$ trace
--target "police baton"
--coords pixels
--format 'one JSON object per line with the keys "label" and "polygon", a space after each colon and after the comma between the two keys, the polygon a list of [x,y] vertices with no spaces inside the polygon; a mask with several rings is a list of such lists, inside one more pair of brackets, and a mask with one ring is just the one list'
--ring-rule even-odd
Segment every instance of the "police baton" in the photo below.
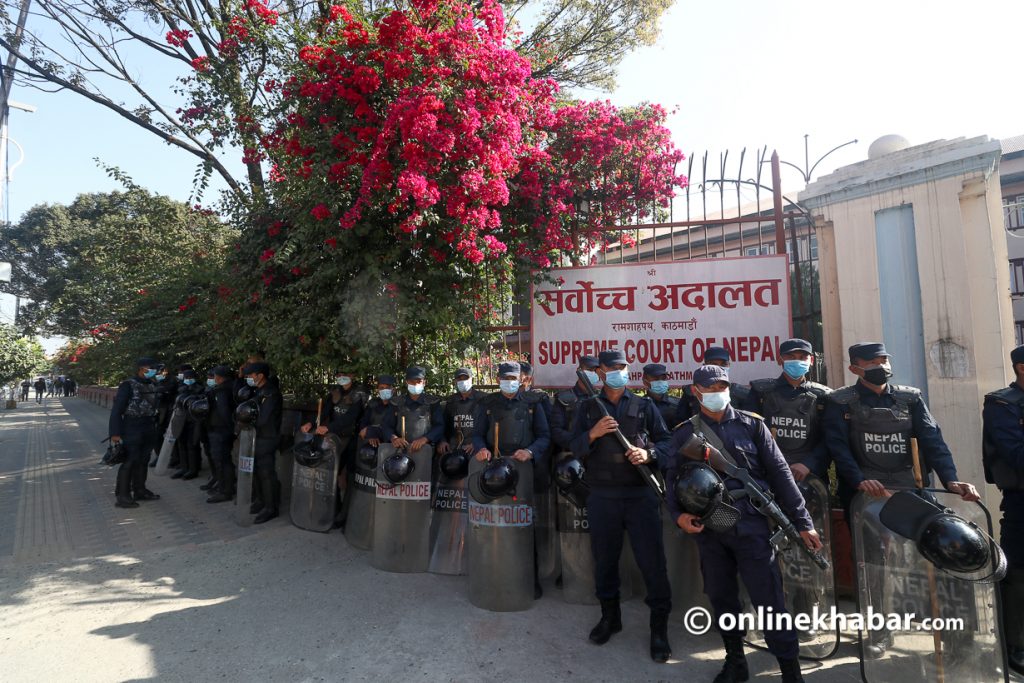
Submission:
{"label": "police baton", "polygon": [[[636,464],[635,466],[643,479],[654,491],[661,501],[665,503],[665,488],[661,481],[653,472],[647,464]],[[596,404],[604,417],[612,417],[606,407],[599,399],[599,394],[590,380],[582,369],[577,369],[576,374],[588,395]],[[612,434],[627,453],[635,446],[627,438],[617,426]]]}

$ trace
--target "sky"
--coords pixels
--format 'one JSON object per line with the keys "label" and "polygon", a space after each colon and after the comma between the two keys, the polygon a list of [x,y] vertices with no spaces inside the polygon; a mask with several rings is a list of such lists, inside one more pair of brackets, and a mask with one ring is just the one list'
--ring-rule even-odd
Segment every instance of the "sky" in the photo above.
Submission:
{"label": "sky", "polygon": [[[729,150],[732,165],[742,149],[747,147],[747,167],[756,149],[777,149],[782,159],[804,166],[804,136],[809,135],[811,163],[831,148],[856,138],[860,142],[833,153],[819,165],[815,177],[866,158],[869,144],[883,134],[898,133],[915,145],[937,139],[984,135],[1000,139],[1024,133],[1024,89],[1017,27],[1024,25],[1024,3],[1013,0],[976,0],[972,3],[909,0],[842,3],[818,0],[701,0],[678,0],[662,19],[661,35],[655,45],[638,50],[621,63],[616,91],[575,93],[587,99],[609,99],[620,107],[650,100],[675,110],[668,121],[678,148],[699,158],[706,150],[716,168],[720,153]],[[121,189],[92,159],[119,167],[144,188],[184,201],[189,200],[196,163],[190,155],[172,148],[100,106],[74,96],[15,88],[11,98],[37,106],[35,114],[12,110],[9,135],[25,150],[25,159],[14,171],[3,215],[14,221],[33,204],[71,201],[79,193]],[[162,65],[141,62],[137,70],[142,81],[167,86],[171,80]],[[793,197],[805,183],[795,171],[783,168],[783,188]],[[10,320],[13,302],[4,296],[0,320]],[[168,88],[164,103],[176,109],[175,96]],[[11,149],[11,164],[17,163],[17,149]]]}

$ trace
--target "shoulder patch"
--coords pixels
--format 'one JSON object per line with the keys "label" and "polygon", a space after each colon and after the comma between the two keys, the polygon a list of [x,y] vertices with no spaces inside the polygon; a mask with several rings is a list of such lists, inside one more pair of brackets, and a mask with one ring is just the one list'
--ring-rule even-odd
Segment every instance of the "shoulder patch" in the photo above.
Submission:
{"label": "shoulder patch", "polygon": [[832,389],[824,385],[814,382],[809,381],[804,383],[804,387],[811,392],[819,396],[819,397],[828,396],[833,393]]}
{"label": "shoulder patch", "polygon": [[761,421],[764,421],[765,418],[761,415],[755,412],[739,409],[733,409],[737,411],[736,412]]}

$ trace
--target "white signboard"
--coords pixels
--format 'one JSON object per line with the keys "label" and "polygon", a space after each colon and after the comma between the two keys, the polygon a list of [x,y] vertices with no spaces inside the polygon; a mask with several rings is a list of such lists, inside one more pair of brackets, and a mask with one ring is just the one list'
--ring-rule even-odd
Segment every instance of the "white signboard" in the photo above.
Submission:
{"label": "white signboard", "polygon": [[753,379],[777,376],[780,370],[777,353],[779,343],[790,337],[791,317],[787,256],[786,255],[555,269],[551,274],[559,284],[536,285],[533,293],[531,346],[536,385],[547,387],[569,387],[576,383],[575,373],[580,355],[597,355],[603,349],[621,349],[629,361],[630,387],[641,387],[642,367],[652,362],[666,365],[671,386],[687,385],[709,346],[725,346],[732,356],[731,380],[746,383]]}

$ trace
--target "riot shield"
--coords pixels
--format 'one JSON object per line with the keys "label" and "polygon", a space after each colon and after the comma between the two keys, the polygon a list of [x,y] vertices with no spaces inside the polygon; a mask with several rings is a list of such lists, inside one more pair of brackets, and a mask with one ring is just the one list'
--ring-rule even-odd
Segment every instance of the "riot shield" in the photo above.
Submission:
{"label": "riot shield", "polygon": [[560,549],[556,525],[557,514],[556,509],[557,499],[556,486],[549,483],[543,490],[535,491],[535,512],[534,531],[537,551],[538,577],[541,580],[553,579],[558,574]]}
{"label": "riot shield", "polygon": [[250,507],[252,503],[252,494],[254,463],[254,454],[256,433],[253,427],[243,427],[240,432],[238,440],[238,451],[235,508],[236,523],[241,526],[249,526],[253,524],[254,517],[250,512]]}
{"label": "riot shield", "polygon": [[450,575],[465,575],[468,571],[465,551],[469,509],[466,484],[467,478],[451,479],[442,472],[438,476],[438,481],[432,502],[432,511],[430,527],[430,555],[428,572]]}
{"label": "riot shield", "polygon": [[[585,507],[579,508],[566,496],[560,490],[557,496],[557,518],[561,563],[562,589],[563,600],[570,604],[595,605],[599,602],[595,595],[594,562],[590,542],[589,525]],[[627,536],[624,541],[622,554],[619,565],[621,583],[620,588],[620,600],[625,601],[633,596],[630,563],[632,556]]]}
{"label": "riot shield", "polygon": [[169,466],[175,443],[183,430],[187,417],[185,409],[175,404],[168,426],[165,432],[155,468],[154,473],[160,476],[166,476],[169,471]]}
{"label": "riot shield", "polygon": [[339,460],[348,439],[342,439],[331,432],[313,440],[313,446],[316,450],[316,457],[311,459],[296,456],[292,474],[292,486],[290,504],[290,515],[292,523],[299,528],[319,532],[329,532],[334,520]]}
{"label": "riot shield", "polygon": [[376,490],[374,506],[373,539],[371,566],[381,570],[401,573],[426,572],[429,561],[429,534],[431,510],[431,483],[433,448],[428,445],[416,452],[407,454],[413,463],[412,471],[404,481],[396,483],[386,479],[384,467],[389,458],[397,453],[391,443],[382,443],[378,449],[378,466],[376,472]]}
{"label": "riot shield", "polygon": [[662,506],[663,541],[665,550],[667,571],[670,583],[674,614],[682,616],[691,608],[698,606],[709,610],[710,604],[704,594],[699,552],[696,542],[691,536],[680,529],[666,507]]}
{"label": "riot shield", "polygon": [[[363,440],[359,440],[352,487],[347,493],[344,502],[346,508],[344,534],[349,544],[360,550],[371,550],[373,542],[374,514],[376,490],[376,468],[377,452]],[[372,454],[372,459],[368,457]]]}
{"label": "riot shield", "polygon": [[[1008,676],[1001,630],[997,584],[964,580],[939,569],[920,554],[915,541],[895,533],[883,524],[879,516],[887,498],[874,498],[858,492],[851,505],[851,524],[857,570],[857,581],[860,615],[865,627],[861,632],[861,670],[863,680],[869,683],[903,680],[933,682],[970,681],[974,683],[1005,682]],[[928,489],[939,505],[949,508],[990,535],[992,531],[990,514],[981,503],[969,503],[946,491]],[[934,619],[946,620],[942,628],[934,628]]]}
{"label": "riot shield", "polygon": [[[533,462],[514,462],[518,475],[518,482],[514,492],[488,502],[481,502],[471,494],[469,498],[469,524],[467,538],[467,567],[469,579],[469,599],[472,604],[483,609],[500,612],[521,611],[530,608],[534,600],[534,557]],[[473,488],[473,477],[479,478],[481,472],[489,463],[474,459],[470,463],[468,487]]]}
{"label": "riot shield", "polygon": [[[816,608],[819,615],[830,614],[833,607],[837,607],[834,576],[831,564],[828,569],[822,570],[799,549],[791,545],[787,549],[778,554],[777,560],[782,578],[786,607],[790,615],[807,614],[812,619]],[[804,498],[806,508],[823,545],[822,555],[831,559],[831,537],[830,498],[827,486],[821,479],[813,475],[809,475],[797,485]],[[833,630],[797,629],[800,645],[800,657],[817,660],[828,658],[834,654],[839,644],[839,632],[837,623]],[[762,633],[758,631],[749,631],[747,637],[748,642],[755,647],[767,649]],[[744,605],[751,613],[755,612],[744,589]]]}

